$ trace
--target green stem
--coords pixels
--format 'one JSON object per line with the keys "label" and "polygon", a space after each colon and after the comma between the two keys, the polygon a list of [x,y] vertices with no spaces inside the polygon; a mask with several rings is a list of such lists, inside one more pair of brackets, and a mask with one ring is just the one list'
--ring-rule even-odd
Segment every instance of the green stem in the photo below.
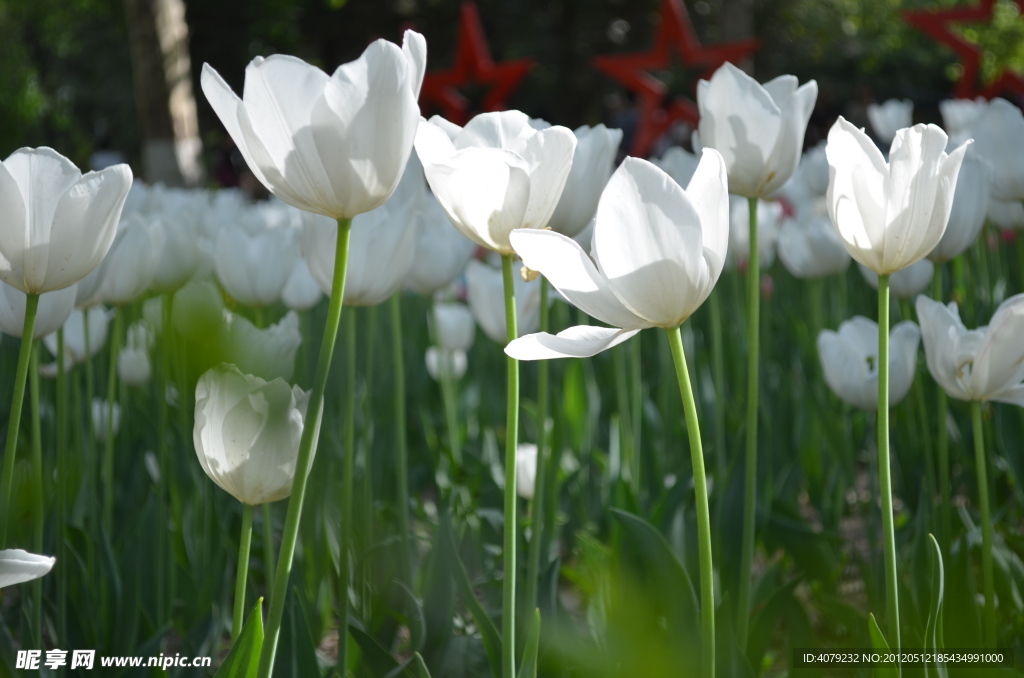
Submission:
{"label": "green stem", "polygon": [[247,580],[251,541],[254,506],[247,504],[243,504],[242,522],[239,545],[232,624],[232,645],[236,642],[241,632],[244,617],[246,584]]}
{"label": "green stem", "polygon": [[986,647],[995,647],[998,641],[994,601],[993,552],[993,536],[990,509],[986,454],[982,424],[982,402],[972,401],[971,406],[979,500],[981,513],[982,545],[982,566],[984,599],[984,629],[983,642]]}
{"label": "green stem", "polygon": [[1016,239],[1017,265],[1019,279],[1018,284],[1018,289],[1024,289],[1024,233],[1016,232]]}
{"label": "green stem", "polygon": [[115,496],[114,489],[114,442],[116,436],[114,430],[114,405],[117,394],[117,367],[119,348],[119,342],[123,313],[119,307],[115,312],[112,331],[110,338],[110,361],[108,367],[107,397],[105,417],[104,455],[102,469],[102,479],[104,491],[103,514],[103,525],[108,536],[112,534]]}
{"label": "green stem", "polygon": [[[515,614],[517,561],[516,557],[517,533],[516,453],[518,437],[519,391],[519,368],[516,359],[507,356],[507,408],[505,458],[503,584],[502,628],[502,678],[515,678]],[[502,258],[502,266],[505,302],[506,334],[509,343],[517,338],[517,321],[513,274],[513,255],[505,254]]]}
{"label": "green stem", "polygon": [[11,406],[2,472],[0,476],[0,485],[2,492],[3,511],[0,515],[0,549],[6,548],[12,497],[13,475],[20,423],[34,334],[39,298],[39,294],[27,294],[21,345],[15,377],[14,390]]}
{"label": "green stem", "polygon": [[265,635],[258,673],[258,678],[269,678],[273,668],[292,566],[308,475],[320,428],[325,391],[342,309],[344,286],[348,261],[351,219],[339,219],[332,290],[320,353],[318,358],[315,382],[308,405],[296,465],[296,471],[291,495],[289,501]]}
{"label": "green stem", "polygon": [[749,250],[747,276],[747,298],[748,372],[744,501],[740,573],[737,614],[737,640],[740,648],[746,648],[748,634],[753,554],[755,543],[755,534],[757,479],[759,370],[759,320],[760,282],[757,213],[758,198],[748,198],[749,216]]}
{"label": "green stem", "polygon": [[[40,416],[40,396],[38,360],[39,350],[38,342],[31,341],[32,346],[30,356],[29,379],[30,403],[33,500],[33,549],[35,553],[43,553],[44,515],[44,501],[42,447],[42,436]],[[33,583],[33,629],[36,647],[42,647],[42,579],[36,579]]]}
{"label": "green stem", "polygon": [[683,404],[689,440],[694,482],[698,527],[702,630],[702,675],[711,678],[715,677],[715,638],[714,581],[711,544],[711,530],[704,460],[695,400],[691,385],[679,326],[666,330],[668,336]]}
{"label": "green stem", "polygon": [[[157,622],[162,625],[167,619],[167,603],[170,593],[169,579],[166,575],[166,570],[170,561],[171,543],[171,532],[168,528],[167,506],[168,502],[169,466],[168,441],[170,433],[168,429],[168,410],[166,395],[169,380],[169,353],[166,339],[169,335],[170,327],[168,319],[163,318],[163,337],[160,343],[160,366],[156,397],[158,418],[157,458],[159,471],[158,496],[157,563]],[[164,298],[161,313],[166,307],[168,302]]]}
{"label": "green stem", "polygon": [[[952,536],[952,525],[948,430],[947,426],[948,408],[948,397],[943,388],[937,388],[938,401],[937,414],[937,459],[939,476],[942,534],[944,551],[948,554]],[[932,283],[932,299],[941,302],[943,297],[942,265],[938,265],[935,270]]]}
{"label": "green stem", "polygon": [[57,396],[56,400],[57,440],[57,524],[56,531],[58,567],[57,578],[57,590],[58,644],[67,644],[67,569],[64,560],[66,555],[64,538],[66,530],[68,504],[67,499],[69,466],[67,460],[67,377],[64,360],[64,331],[62,326],[57,333]]}
{"label": "green stem", "polygon": [[713,422],[714,430],[714,438],[716,481],[724,484],[727,468],[725,433],[725,404],[726,395],[725,386],[724,353],[720,297],[722,293],[718,291],[712,291],[709,300],[710,307],[712,368],[715,396],[714,418]]}
{"label": "green stem", "polygon": [[261,506],[262,540],[264,565],[267,589],[264,596],[269,597],[272,593],[272,584],[275,576],[274,559],[273,530],[273,520],[271,504],[266,503]]}
{"label": "green stem", "polygon": [[[547,433],[549,378],[549,361],[541,360],[538,365],[537,460],[533,499],[530,504],[530,515],[531,537],[529,547],[529,558],[524,611],[536,609],[537,593],[543,543],[547,537],[544,524],[545,510],[545,489],[547,485],[548,448]],[[541,277],[540,332],[547,332],[549,328],[548,294],[549,288],[546,278]]]}
{"label": "green stem", "polygon": [[[402,338],[401,307],[401,290],[391,295],[390,310],[392,330],[394,385],[394,414],[395,420],[397,465],[396,476],[398,503],[398,516],[401,556],[401,578],[408,586],[412,587],[412,567],[408,520],[409,504],[407,438],[406,423],[406,392]],[[366,472],[371,472],[368,456]]]}
{"label": "green stem", "polygon": [[642,461],[641,452],[643,395],[642,390],[642,342],[638,339],[627,343],[630,354],[630,401],[631,413],[633,460],[632,476],[638,498],[641,487],[641,475]]}
{"label": "green stem", "polygon": [[878,338],[879,342],[878,365],[878,459],[879,487],[883,527],[887,612],[890,633],[889,642],[891,648],[897,652],[900,647],[900,627],[897,582],[897,571],[889,446],[889,275],[879,275],[878,295],[879,307]]}
{"label": "green stem", "polygon": [[356,451],[355,446],[356,353],[356,316],[354,310],[345,318],[343,344],[345,364],[345,392],[343,422],[343,461],[341,501],[341,524],[338,592],[339,622],[339,647],[338,664],[342,676],[346,675],[348,660],[348,628],[350,612],[349,589],[352,577],[352,556],[350,552],[353,548],[354,526],[353,495]]}
{"label": "green stem", "polygon": [[633,467],[633,457],[637,453],[633,446],[631,408],[629,404],[627,371],[625,350],[620,350],[613,353],[616,389],[616,403],[619,417],[618,438],[621,444],[622,456],[621,473],[623,477],[627,477],[629,486],[635,498],[639,500],[639,488],[632,473]]}

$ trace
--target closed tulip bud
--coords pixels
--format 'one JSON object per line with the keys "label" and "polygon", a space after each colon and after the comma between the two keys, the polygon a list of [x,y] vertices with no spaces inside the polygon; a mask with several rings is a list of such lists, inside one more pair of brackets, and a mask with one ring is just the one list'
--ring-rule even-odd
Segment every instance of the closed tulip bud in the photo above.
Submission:
{"label": "closed tulip bud", "polygon": [[249,321],[243,317],[225,312],[225,358],[234,361],[238,368],[248,374],[255,375],[268,380],[279,378],[290,380],[294,371],[295,354],[302,342],[298,316],[295,311],[289,311],[278,323],[264,329],[258,329]]}
{"label": "closed tulip bud", "polygon": [[[33,334],[33,339],[39,339],[59,329],[66,321],[73,311],[76,293],[75,286],[40,294]],[[27,298],[25,293],[5,283],[0,283],[0,331],[14,337],[22,337]]]}
{"label": "closed tulip bud", "polygon": [[864,132],[840,117],[830,130],[826,150],[830,167],[828,202],[829,213],[847,250],[853,258],[878,274],[891,274],[924,258],[938,243],[946,230],[960,167],[966,150],[966,144],[946,155],[947,135],[935,125],[919,125],[898,131],[887,161]]}
{"label": "closed tulip bud", "polygon": [[281,293],[281,301],[287,308],[297,311],[304,311],[315,307],[322,297],[322,293],[319,286],[310,271],[304,257],[296,256],[293,264],[292,271]]}
{"label": "closed tulip bud", "polygon": [[1024,115],[1020,109],[1004,99],[996,98],[989,102],[984,112],[977,117],[969,130],[974,139],[977,153],[991,164],[993,168],[992,196],[996,199],[1020,201],[1024,199]]}
{"label": "closed tulip bud", "polygon": [[200,264],[200,251],[198,239],[198,228],[194,215],[188,211],[180,208],[167,214],[154,218],[154,223],[160,226],[162,234],[162,245],[159,252],[158,261],[152,284],[153,290],[163,293],[173,292],[180,288],[192,278]]}
{"label": "closed tulip bud", "polygon": [[218,279],[226,292],[243,305],[255,307],[268,306],[279,299],[292,271],[293,263],[298,254],[297,233],[294,229],[285,227],[255,229],[251,232],[235,224],[224,224],[216,241],[215,268]]}
{"label": "closed tulip bud", "polygon": [[[84,310],[73,310],[63,325],[64,333],[64,346],[71,356],[74,364],[80,364],[99,352],[106,343],[108,332],[108,325],[112,315],[107,309],[101,306],[94,306]],[[58,338],[56,332],[47,335],[43,338],[43,342],[52,355],[56,356],[58,351]],[[86,314],[88,321],[88,338],[85,333]]]}
{"label": "closed tulip bud", "polygon": [[453,226],[434,195],[425,190],[419,206],[419,221],[420,225],[413,262],[402,285],[419,295],[428,296],[446,287],[461,274],[472,255],[475,245]]}
{"label": "closed tulip bud", "polygon": [[980,96],[973,99],[956,99],[944,100],[939,103],[939,109],[942,117],[944,129],[951,138],[957,138],[969,136],[971,127],[980,115],[984,113],[988,103],[985,98]]}
{"label": "closed tulip bud", "polygon": [[[851,405],[866,410],[876,410],[878,405],[878,324],[860,315],[841,323],[838,332],[822,329],[817,338],[818,351],[826,382],[838,398]],[[917,353],[921,332],[914,323],[906,321],[895,325],[890,334],[889,375],[889,407],[898,404],[907,394],[913,381],[917,363]]]}
{"label": "closed tulip bud", "polygon": [[[749,204],[746,199],[731,195],[729,203],[730,216],[727,266],[745,269],[748,264],[750,245],[750,225]],[[783,212],[781,202],[758,200],[757,207],[758,247],[759,265],[762,270],[767,270],[775,260],[776,249]]]}
{"label": "closed tulip bud", "polygon": [[[507,341],[504,302],[503,274],[501,270],[475,260],[470,260],[466,270],[469,306],[481,330],[493,341],[504,345]],[[520,334],[534,332],[539,324],[540,298],[540,283],[536,280],[527,283],[521,276],[515,275],[513,283],[517,314],[517,329]]]}
{"label": "closed tulip bud", "polygon": [[[899,299],[910,299],[927,290],[931,284],[934,276],[934,265],[930,259],[923,259],[890,275],[890,294]],[[878,275],[862,264],[857,265],[864,279],[872,288],[877,289],[878,285]]]}
{"label": "closed tulip bud", "polygon": [[144,322],[135,322],[128,328],[126,345],[119,350],[118,357],[118,375],[123,382],[132,386],[142,386],[149,382],[152,372],[149,355],[154,340],[152,332]]}
{"label": "closed tulip bud", "polygon": [[956,302],[952,302],[947,306],[923,296],[917,298],[916,306],[920,322],[928,368],[934,379],[950,397],[967,401],[998,401],[1024,407],[1024,329],[1024,293],[1005,300],[997,309],[988,326],[968,331],[960,319]]}
{"label": "closed tulip bud", "polygon": [[101,280],[97,296],[98,301],[120,305],[132,302],[139,297],[148,289],[154,278],[163,245],[162,228],[157,224],[137,215],[133,215],[124,221],[108,254],[101,265],[99,273]]}
{"label": "closed tulip bud", "polygon": [[420,34],[406,30],[402,48],[381,39],[370,43],[358,60],[339,66],[331,76],[295,57],[277,55],[267,58],[257,57],[247,66],[243,96],[240,100],[211,66],[204,65],[201,81],[203,91],[254,174],[274,195],[292,206],[336,219],[350,218],[382,205],[395,190],[409,157],[419,121],[418,97],[426,65],[426,42]]}
{"label": "closed tulip bud", "polygon": [[41,293],[63,289],[79,282],[98,266],[110,248],[115,236],[118,222],[132,179],[130,168],[123,164],[83,175],[72,162],[52,149],[43,147],[36,149],[20,148],[0,164],[0,210],[3,214],[3,224],[0,228],[0,280],[25,293]]}
{"label": "closed tulip bud", "polygon": [[552,231],[516,231],[511,238],[525,265],[543,274],[570,303],[611,327],[575,326],[555,335],[544,333],[521,337],[506,346],[506,354],[520,360],[591,356],[625,341],[646,327],[676,328],[692,315],[710,294],[723,269],[729,237],[728,191],[725,164],[720,152],[704,148],[700,164],[685,191],[653,163],[628,157],[611,177],[599,204],[590,256],[575,241]]}
{"label": "closed tulip bud", "polygon": [[793,276],[802,279],[816,279],[843,273],[848,269],[851,259],[833,226],[827,214],[812,214],[801,218],[784,220],[778,236],[778,253],[783,265]]}
{"label": "closed tulip bud", "polygon": [[[344,304],[351,306],[372,306],[387,300],[402,284],[417,253],[415,249],[419,233],[418,213],[417,209],[421,191],[425,190],[414,166],[408,171],[400,186],[385,204],[352,220],[344,294]],[[311,273],[325,294],[331,294],[338,230],[337,225],[330,220],[313,214],[304,214],[303,218],[302,251]]]}
{"label": "closed tulip bud", "polygon": [[105,442],[107,438],[108,426],[108,413],[112,411],[111,419],[113,435],[116,436],[119,431],[121,411],[120,405],[114,402],[111,411],[106,400],[99,398],[94,398],[92,402],[91,411],[94,430],[97,440]]}
{"label": "closed tulip bud", "polygon": [[465,374],[468,364],[466,352],[460,349],[451,350],[433,346],[426,348],[425,361],[428,373],[434,381],[440,381],[445,377],[457,380],[461,379]]}
{"label": "closed tulip bud", "polygon": [[453,139],[440,127],[422,120],[416,136],[416,148],[431,188],[452,224],[468,238],[480,245],[503,254],[513,253],[508,237],[512,230],[521,228],[540,229],[547,227],[569,175],[577,138],[563,126],[538,130],[531,126],[529,117],[518,111],[478,114]]}
{"label": "closed tulip bud", "polygon": [[277,501],[290,496],[304,420],[309,395],[296,386],[292,387],[280,378],[269,381],[243,373],[233,365],[221,365],[205,372],[197,383],[193,441],[200,464],[211,480],[242,503],[256,505]]}
{"label": "closed tulip bud", "polygon": [[56,558],[32,554],[20,549],[0,550],[0,589],[40,578],[48,573],[56,562]]}
{"label": "closed tulip bud", "polygon": [[548,223],[550,228],[570,237],[580,232],[593,218],[602,192],[614,168],[614,162],[622,137],[622,130],[608,128],[601,124],[594,127],[582,126],[572,132],[576,138],[576,145],[569,174],[557,205]]}
{"label": "closed tulip bud", "polygon": [[973,148],[969,148],[964,157],[958,177],[947,227],[945,232],[937,245],[928,255],[928,259],[936,263],[950,261],[964,252],[974,243],[984,226],[992,183],[992,172],[991,165],[977,154]]}
{"label": "closed tulip bud", "polygon": [[881,142],[887,145],[891,144],[900,129],[912,127],[913,102],[907,99],[902,100],[890,99],[881,104],[868,104],[867,111],[869,122],[875,134]]}
{"label": "closed tulip bud", "polygon": [[534,499],[538,451],[537,445],[526,443],[517,445],[516,454],[516,489],[519,496],[524,499],[529,500]]}
{"label": "closed tulip bud", "polygon": [[464,304],[456,303],[436,303],[433,309],[433,327],[436,343],[442,348],[450,351],[457,350],[468,351],[473,345],[476,327],[473,314]]}
{"label": "closed tulip bud", "polygon": [[732,64],[724,63],[712,76],[710,81],[700,80],[697,89],[697,98],[700,114],[699,133],[703,147],[715,149],[722,153],[727,169],[730,193],[746,197],[768,197],[787,182],[798,166],[807,125],[817,97],[817,83],[812,80],[798,87],[797,78],[791,75],[783,75],[762,85]]}

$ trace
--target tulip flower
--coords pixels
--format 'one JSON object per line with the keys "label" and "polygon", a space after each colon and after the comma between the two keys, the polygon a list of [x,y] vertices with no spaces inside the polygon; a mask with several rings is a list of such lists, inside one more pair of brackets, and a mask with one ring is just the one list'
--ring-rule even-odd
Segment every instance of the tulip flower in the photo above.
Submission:
{"label": "tulip flower", "polygon": [[958,176],[951,209],[946,230],[939,242],[927,256],[932,261],[939,264],[949,261],[963,253],[974,243],[984,226],[992,183],[992,172],[991,165],[977,154],[976,149],[970,147],[964,158]]}
{"label": "tulip flower", "polygon": [[375,40],[356,61],[339,66],[331,76],[295,57],[277,55],[267,58],[257,57],[247,67],[243,96],[240,100],[215,70],[205,63],[201,80],[202,90],[257,178],[277,197],[294,207],[336,219],[348,219],[382,205],[395,190],[409,157],[419,121],[418,97],[426,65],[426,42],[420,34],[406,30],[402,48],[383,40]]}
{"label": "tulip flower", "polygon": [[[889,289],[892,295],[899,299],[910,299],[925,291],[932,283],[936,266],[928,259],[923,259],[909,266],[894,273],[889,276]],[[879,285],[879,278],[872,270],[862,264],[857,264],[861,274],[870,286],[877,290]]]}
{"label": "tulip flower", "polygon": [[1024,229],[1024,202],[1019,201],[1001,200],[990,198],[986,212],[986,218],[1002,229],[1011,230],[1020,230]]}
{"label": "tulip flower", "polygon": [[151,331],[144,322],[135,322],[128,328],[126,345],[118,352],[117,370],[119,378],[125,383],[132,386],[142,386],[148,383],[152,375],[152,371],[149,354],[153,341],[153,336]]}
{"label": "tulip flower", "polygon": [[432,319],[432,325],[436,342],[441,348],[451,351],[457,350],[468,351],[473,345],[476,327],[473,314],[465,305],[458,303],[436,303],[433,308]]}
{"label": "tulip flower", "polygon": [[135,215],[122,222],[119,232],[108,254],[99,269],[100,283],[98,294],[98,301],[120,305],[132,302],[143,294],[152,283],[158,267],[161,251],[164,245],[162,229],[159,224]]}
{"label": "tulip flower", "polygon": [[702,626],[702,674],[714,676],[714,606],[710,524],[700,432],[679,327],[710,295],[723,269],[729,237],[728,188],[725,162],[718,150],[704,149],[700,163],[685,191],[659,167],[638,158],[626,158],[607,183],[597,209],[592,251],[590,257],[574,240],[554,231],[518,230],[509,239],[529,269],[542,273],[569,302],[611,327],[577,326],[554,335],[543,333],[525,336],[509,343],[505,352],[513,358],[531,360],[561,357],[588,357],[621,343],[646,327],[662,327],[667,331],[685,411],[694,476],[698,522]]}
{"label": "tulip flower", "polygon": [[952,302],[947,306],[922,296],[917,298],[916,307],[921,326],[928,368],[934,379],[950,397],[971,402],[982,533],[982,562],[984,599],[984,642],[993,644],[998,640],[994,601],[993,539],[981,403],[988,401],[1004,402],[1024,407],[1024,344],[1020,341],[1024,333],[1024,294],[1018,294],[1000,304],[987,327],[968,331],[960,319],[956,303]]}
{"label": "tulip flower", "polygon": [[[344,294],[344,304],[351,306],[372,306],[387,300],[402,284],[417,254],[415,248],[419,236],[418,204],[425,187],[417,175],[418,167],[411,165],[399,187],[385,204],[352,220],[349,259]],[[330,294],[335,263],[335,255],[338,230],[334,221],[309,213],[303,215],[301,242],[302,251],[313,277],[326,294]]]}
{"label": "tulip flower", "polygon": [[951,99],[940,101],[939,109],[943,122],[943,128],[951,139],[958,139],[956,145],[969,138],[971,129],[979,116],[986,110],[988,102],[985,98],[980,96],[973,99]]}
{"label": "tulip flower", "polygon": [[797,79],[791,75],[783,75],[762,85],[735,66],[727,62],[717,69],[709,81],[698,81],[697,98],[700,115],[699,131],[702,144],[721,152],[725,161],[729,178],[729,192],[746,197],[768,197],[787,182],[796,169],[800,158],[805,131],[817,97],[817,83],[812,80],[799,87]]}
{"label": "tulip flower", "polygon": [[186,209],[180,207],[154,219],[161,231],[162,237],[157,266],[154,273],[152,288],[158,292],[165,293],[173,292],[180,288],[192,278],[200,264],[200,248],[198,240],[198,225],[193,214]]}
{"label": "tulip flower", "polygon": [[660,159],[651,158],[651,162],[666,173],[681,187],[685,188],[689,183],[697,169],[700,159],[697,155],[691,153],[680,147],[674,146],[665,151]]}
{"label": "tulip flower", "polygon": [[[502,272],[494,267],[472,259],[466,269],[466,277],[469,306],[477,323],[486,336],[497,343],[507,343],[506,323],[503,305],[503,287]],[[536,280],[528,282],[517,275],[514,280],[517,326],[521,333],[531,332],[537,329],[539,323],[540,303],[540,284]]]}
{"label": "tulip flower", "polygon": [[[870,411],[878,410],[879,351],[878,325],[868,318],[856,316],[840,324],[838,331],[822,330],[817,339],[818,351],[826,382],[838,398],[853,406]],[[893,327],[890,337],[892,349],[889,358],[890,389],[888,402],[890,407],[902,401],[909,391],[914,378],[917,362],[917,353],[921,332],[913,322],[905,321]]]}
{"label": "tulip flower", "polygon": [[[108,440],[108,430],[113,431],[113,436],[116,436],[119,431],[121,413],[121,409],[119,404],[115,402],[111,404],[100,398],[94,398],[91,405],[91,413],[94,430],[97,440],[104,442]],[[108,427],[108,421],[111,423]]]}
{"label": "tulip flower", "polygon": [[281,301],[287,308],[297,311],[303,311],[308,310],[316,306],[322,296],[321,289],[311,273],[304,257],[297,255],[294,259],[292,270],[281,293]]}
{"label": "tulip flower", "polygon": [[864,132],[840,117],[830,131],[826,150],[832,175],[828,195],[829,213],[847,250],[855,260],[881,275],[893,273],[921,259],[934,249],[946,230],[957,179],[966,148],[966,144],[947,155],[945,151],[947,136],[935,125],[918,125],[898,132],[892,146],[888,164]]}
{"label": "tulip flower", "polygon": [[614,168],[614,162],[622,137],[622,130],[608,128],[600,124],[594,127],[582,126],[573,131],[576,143],[570,171],[555,210],[548,223],[553,230],[571,237],[585,228],[595,214],[600,196]]}
{"label": "tulip flower", "polygon": [[431,188],[452,224],[468,238],[480,245],[505,255],[513,254],[508,233],[519,228],[543,229],[548,225],[569,175],[577,138],[566,128],[557,126],[539,130],[533,128],[528,117],[519,111],[479,114],[465,126],[453,140],[441,127],[426,121],[421,122],[416,138],[416,148]]}
{"label": "tulip flower", "polygon": [[527,500],[533,500],[535,492],[535,483],[537,470],[538,445],[523,443],[518,446],[516,452],[517,476],[517,485],[516,489],[519,496]]}
{"label": "tulip flower", "polygon": [[281,379],[290,380],[294,370],[295,355],[302,341],[300,332],[298,315],[293,311],[289,311],[278,323],[264,329],[259,329],[244,317],[225,312],[224,317],[224,360],[230,359],[247,374],[257,376],[266,380]]}
{"label": "tulip flower", "polygon": [[[229,295],[245,305],[255,307],[268,306],[279,299],[292,271],[294,261],[298,254],[297,234],[293,229],[285,227],[265,228],[251,232],[232,224],[225,224],[220,231],[216,244],[215,265],[218,280]],[[332,220],[327,220],[336,235],[338,225]]]}
{"label": "tulip flower", "polygon": [[47,574],[56,562],[56,558],[34,554],[18,549],[0,550],[0,589],[37,579]]}
{"label": "tulip flower", "polygon": [[851,258],[844,247],[827,214],[812,214],[800,218],[784,220],[778,236],[778,255],[786,269],[795,277],[802,279],[816,279],[844,273],[849,266]]}
{"label": "tulip flower", "polygon": [[1001,98],[995,98],[989,102],[984,112],[977,117],[969,130],[974,139],[977,153],[993,165],[992,197],[999,200],[1024,201],[1024,115],[1019,108]]}
{"label": "tulip flower", "polygon": [[[73,311],[76,292],[75,287],[71,286],[39,295],[33,331],[33,339],[39,339],[59,329],[68,319]],[[25,322],[27,299],[26,294],[8,284],[0,283],[0,331],[14,337],[22,337]]]}
{"label": "tulip flower", "polygon": [[[73,310],[63,326],[64,332],[64,348],[70,353],[74,364],[80,364],[98,353],[106,343],[111,312],[101,306],[93,306],[85,310]],[[56,331],[43,337],[43,343],[54,357],[58,352]],[[86,333],[86,323],[88,327],[88,337]]]}
{"label": "tulip flower", "polygon": [[437,199],[430,191],[424,191],[419,204],[419,235],[414,249],[416,253],[403,285],[417,294],[428,296],[446,287],[461,274],[472,256],[475,245],[452,225]]}
{"label": "tulip flower", "polygon": [[446,379],[460,380],[464,375],[468,366],[468,359],[465,351],[461,349],[447,349],[439,347],[431,346],[426,349],[425,362],[428,373],[434,381],[441,382]]}
{"label": "tulip flower", "polygon": [[259,377],[242,373],[236,366],[224,364],[209,370],[199,378],[196,389],[196,403],[193,439],[199,462],[208,476],[220,487],[244,504],[255,505],[276,501],[288,497],[291,492],[308,394],[297,387],[289,386],[281,377],[267,382]]}
{"label": "tulip flower", "polygon": [[0,202],[4,216],[4,226],[0,230],[0,280],[26,293],[37,294],[58,290],[74,285],[100,264],[114,240],[117,225],[132,179],[130,168],[123,164],[83,175],[73,163],[52,149],[43,147],[36,149],[20,148],[0,164]]}
{"label": "tulip flower", "polygon": [[867,113],[870,125],[881,142],[885,144],[891,144],[900,129],[912,127],[913,102],[908,99],[901,100],[890,99],[881,104],[868,104]]}

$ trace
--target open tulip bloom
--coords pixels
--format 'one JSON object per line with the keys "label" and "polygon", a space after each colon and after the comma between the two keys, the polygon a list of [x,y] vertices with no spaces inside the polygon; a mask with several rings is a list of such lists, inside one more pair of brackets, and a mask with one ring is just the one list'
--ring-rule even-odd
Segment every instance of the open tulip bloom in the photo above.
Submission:
{"label": "open tulip bloom", "polygon": [[566,357],[588,357],[621,343],[645,328],[660,327],[668,332],[684,404],[694,471],[700,541],[703,675],[714,675],[714,601],[707,491],[696,411],[678,327],[709,297],[723,269],[729,238],[729,210],[726,168],[720,152],[706,148],[686,191],[659,167],[638,158],[627,158],[610,178],[598,204],[591,256],[572,239],[553,231],[518,230],[511,233],[510,241],[528,268],[541,272],[568,301],[595,318],[614,327],[577,326],[555,335],[541,333],[525,336],[507,345],[506,353],[516,359],[533,360]]}
{"label": "open tulip bloom", "polygon": [[[961,165],[967,148],[966,143],[947,155],[947,135],[938,126],[921,124],[897,131],[891,147],[888,162],[864,132],[840,117],[829,132],[826,153],[830,168],[830,178],[827,198],[829,213],[844,245],[852,257],[878,275],[879,320],[878,325],[878,404],[889,404],[889,303],[890,275],[921,260],[936,247],[946,230]],[[882,505],[887,612],[890,635],[887,641],[895,650],[900,647],[899,614],[889,446],[889,407],[882,405],[878,410],[879,489]]]}
{"label": "open tulip bloom", "polygon": [[994,645],[998,640],[994,602],[993,540],[981,404],[986,401],[997,401],[1024,407],[1024,294],[1018,294],[1003,302],[997,309],[987,327],[967,331],[960,318],[956,303],[952,302],[947,306],[923,296],[918,297],[916,305],[921,325],[928,368],[934,379],[950,397],[971,402],[982,533],[982,562],[984,598],[984,642]]}

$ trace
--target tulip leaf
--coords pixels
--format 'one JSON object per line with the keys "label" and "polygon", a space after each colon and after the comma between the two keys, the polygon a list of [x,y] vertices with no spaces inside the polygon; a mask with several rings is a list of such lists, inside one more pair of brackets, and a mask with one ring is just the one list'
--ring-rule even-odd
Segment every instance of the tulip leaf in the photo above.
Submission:
{"label": "tulip leaf", "polygon": [[321,674],[316,656],[316,650],[305,612],[303,599],[298,593],[298,587],[293,587],[292,595],[288,597],[275,663],[275,673],[286,675],[317,676]]}
{"label": "tulip leaf", "polygon": [[[938,544],[933,535],[929,533],[930,551],[932,568],[931,575],[931,597],[924,638],[926,649],[933,652],[939,652],[944,646],[942,638],[942,606],[944,594],[944,569],[941,551]],[[933,666],[925,666],[925,673],[928,678],[947,678],[948,674],[944,663],[937,663]]]}
{"label": "tulip leaf", "polygon": [[715,619],[716,649],[716,677],[721,678],[756,678],[747,658],[738,643],[730,616],[726,612],[731,606],[727,596],[720,606]]}
{"label": "tulip leaf", "polygon": [[227,657],[216,673],[214,678],[254,678],[257,674],[260,656],[264,638],[264,633],[261,610],[263,598],[259,598],[244,625],[241,633],[233,645]]}
{"label": "tulip leaf", "polygon": [[[869,616],[869,633],[873,648],[883,653],[889,653],[890,647],[872,612]],[[898,678],[899,672],[897,667],[888,666],[876,667],[873,675],[877,678]]]}
{"label": "tulip leaf", "polygon": [[405,584],[398,582],[398,587],[408,602],[405,604],[406,613],[404,621],[408,626],[410,633],[410,647],[412,651],[417,652],[423,649],[425,640],[426,626],[423,604]]}
{"label": "tulip leaf", "polygon": [[533,619],[530,626],[519,671],[516,678],[536,678],[540,631],[541,625],[541,615],[538,607],[534,612]]}
{"label": "tulip leaf", "polygon": [[459,555],[458,549],[450,516],[446,515],[443,526],[444,538],[448,540],[448,547],[454,556],[455,567],[454,572],[457,587],[464,604],[469,610],[481,634],[488,659],[488,663],[494,676],[501,676],[501,662],[502,648],[501,637],[494,623],[474,593],[471,582]]}
{"label": "tulip leaf", "polygon": [[425,661],[420,653],[417,651],[414,655],[414,664],[416,671],[416,678],[431,678],[431,675]]}
{"label": "tulip leaf", "polygon": [[384,676],[397,676],[402,674],[408,664],[400,664],[388,650],[375,639],[357,626],[349,624],[349,633],[359,646],[363,653],[363,660],[373,675]]}

